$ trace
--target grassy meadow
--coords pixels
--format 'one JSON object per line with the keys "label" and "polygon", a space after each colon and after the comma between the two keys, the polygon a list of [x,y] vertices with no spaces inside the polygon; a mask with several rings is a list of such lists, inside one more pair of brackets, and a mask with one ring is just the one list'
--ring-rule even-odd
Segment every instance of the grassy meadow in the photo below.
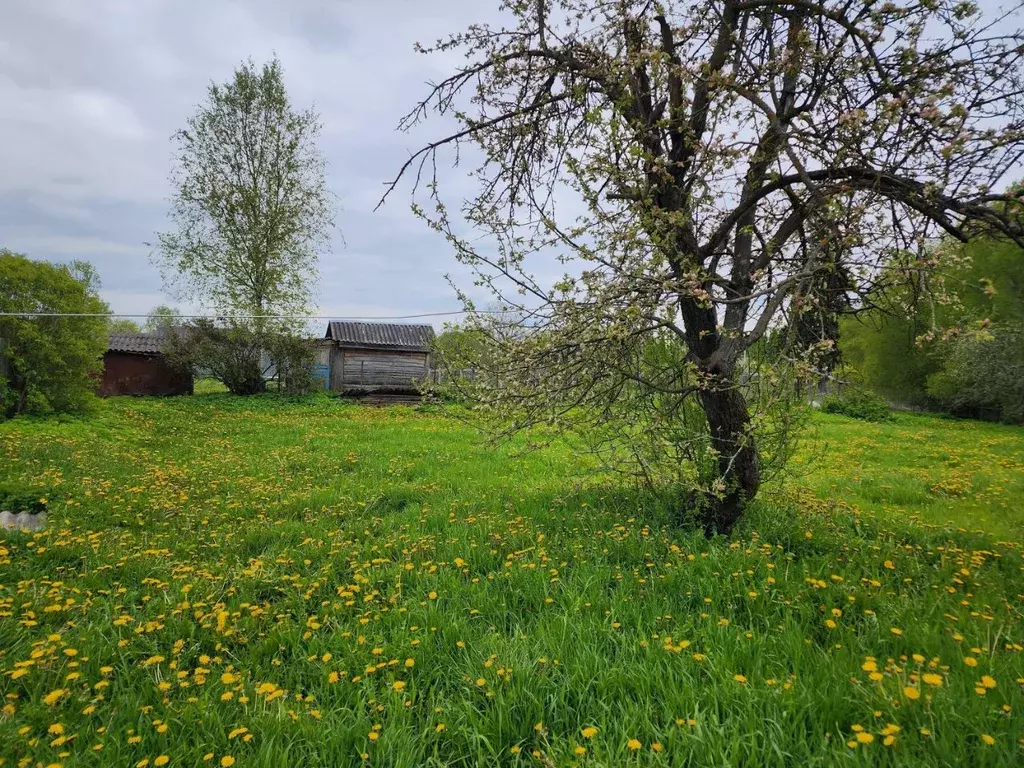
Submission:
{"label": "grassy meadow", "polygon": [[171,400],[114,398],[85,419],[19,420],[0,425],[0,481],[34,489],[49,502],[49,529],[37,534],[0,531],[0,765],[7,766],[721,766],[1011,766],[1024,760],[1024,429],[907,415],[882,426],[816,414],[789,477],[771,484],[733,537],[713,540],[673,526],[658,503],[588,472],[565,446],[524,453],[515,446],[489,447],[467,426],[430,410],[359,408],[324,396],[294,401],[210,394]]}

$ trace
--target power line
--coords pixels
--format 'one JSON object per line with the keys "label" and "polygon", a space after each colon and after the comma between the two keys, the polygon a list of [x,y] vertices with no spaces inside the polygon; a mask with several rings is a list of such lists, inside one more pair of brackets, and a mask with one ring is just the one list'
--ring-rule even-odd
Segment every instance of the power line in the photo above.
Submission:
{"label": "power line", "polygon": [[[392,320],[414,319],[469,314],[501,314],[503,310],[463,310],[391,316],[341,316],[319,315],[233,315],[211,314],[177,314],[174,318],[187,319],[236,320],[273,319],[355,321]],[[51,313],[29,312],[0,312],[0,317],[12,317],[28,319],[40,317],[69,318],[137,318],[148,319],[151,314],[99,313]]]}

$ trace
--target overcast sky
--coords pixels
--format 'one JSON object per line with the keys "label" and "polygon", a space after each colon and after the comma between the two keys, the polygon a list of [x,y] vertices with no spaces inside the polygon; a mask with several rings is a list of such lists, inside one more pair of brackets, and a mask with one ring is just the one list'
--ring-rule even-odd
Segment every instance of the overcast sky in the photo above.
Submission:
{"label": "overcast sky", "polygon": [[[429,42],[478,20],[489,4],[471,0],[0,0],[0,235],[0,247],[53,261],[89,260],[99,269],[105,298],[116,313],[144,313],[159,303],[186,305],[165,293],[146,246],[167,223],[171,137],[203,99],[210,80],[224,82],[244,57],[264,62],[276,52],[283,64],[288,91],[296,107],[316,106],[324,125],[320,146],[329,163],[329,186],[339,199],[338,238],[321,260],[320,313],[339,316],[384,316],[448,310],[460,306],[443,275],[454,272],[461,285],[471,283],[443,240],[410,214],[408,187],[375,214],[373,209],[386,181],[418,145],[417,137],[396,132],[397,121],[424,94],[425,82],[451,70],[456,60],[414,54],[414,41]],[[419,138],[440,133],[446,125],[435,120]]]}
{"label": "overcast sky", "polygon": [[[239,62],[250,56],[260,64],[276,53],[283,63],[287,88],[296,107],[315,106],[325,127],[319,144],[329,163],[329,185],[339,201],[338,236],[320,262],[319,313],[332,316],[386,316],[445,311],[460,306],[444,276],[451,272],[459,286],[471,287],[473,278],[457,264],[447,243],[410,214],[408,185],[400,189],[380,212],[372,212],[384,186],[411,152],[449,127],[436,118],[414,136],[395,131],[399,118],[426,93],[426,82],[448,74],[463,60],[460,54],[427,57],[413,53],[414,41],[430,42],[495,14],[496,0],[43,0],[0,0],[0,247],[53,261],[89,260],[100,270],[104,297],[116,313],[144,313],[160,302],[192,308],[165,293],[147,245],[167,224],[171,137],[204,98],[210,81],[226,82]],[[444,172],[446,199],[456,201],[474,192],[463,171]],[[542,267],[552,279],[562,267]],[[990,11],[1003,0],[982,0]]]}

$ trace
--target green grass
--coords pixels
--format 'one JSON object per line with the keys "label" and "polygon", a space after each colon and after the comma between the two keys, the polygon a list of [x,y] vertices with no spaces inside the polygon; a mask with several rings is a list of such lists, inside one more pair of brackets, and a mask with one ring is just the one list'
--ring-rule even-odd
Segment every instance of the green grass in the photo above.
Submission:
{"label": "green grass", "polygon": [[0,426],[0,480],[48,498],[49,529],[36,535],[0,532],[0,760],[5,765],[123,766],[167,764],[260,766],[691,765],[1014,765],[1024,759],[1024,650],[1022,529],[1024,488],[1024,430],[903,415],[885,426],[819,415],[787,482],[769,486],[733,538],[713,540],[670,526],[667,510],[632,489],[587,479],[565,447],[527,453],[486,447],[470,429],[439,414],[406,409],[365,409],[328,399],[237,398],[218,394],[169,400],[114,398],[89,419],[17,420]]}

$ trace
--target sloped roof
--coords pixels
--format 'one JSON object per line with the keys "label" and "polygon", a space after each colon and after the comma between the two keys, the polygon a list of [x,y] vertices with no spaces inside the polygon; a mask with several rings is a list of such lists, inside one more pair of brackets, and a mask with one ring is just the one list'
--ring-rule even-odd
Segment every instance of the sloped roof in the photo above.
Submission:
{"label": "sloped roof", "polygon": [[426,325],[331,321],[324,337],[338,342],[339,346],[349,346],[383,348],[417,351],[429,351],[434,337],[434,330],[432,326]]}
{"label": "sloped roof", "polygon": [[112,333],[109,338],[108,351],[138,354],[159,354],[166,338],[166,334],[140,333]]}

